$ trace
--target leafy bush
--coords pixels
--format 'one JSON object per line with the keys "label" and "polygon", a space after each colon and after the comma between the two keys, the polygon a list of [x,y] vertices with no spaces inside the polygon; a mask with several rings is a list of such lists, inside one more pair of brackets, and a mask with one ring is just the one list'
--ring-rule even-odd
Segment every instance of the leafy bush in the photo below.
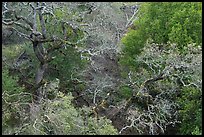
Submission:
{"label": "leafy bush", "polygon": [[9,70],[5,68],[4,70],[3,68],[2,77],[2,84],[3,94],[7,94],[11,95],[14,94],[18,94],[22,92],[23,90],[23,88],[18,86],[17,82],[18,80],[18,78],[16,77],[9,76],[8,71]]}
{"label": "leafy bush", "polygon": [[23,87],[21,87],[17,84],[18,78],[19,77],[13,77],[8,75],[8,70],[5,68],[2,73],[2,134],[12,134],[18,127],[26,118],[28,114],[28,112],[26,115],[26,109],[28,106],[28,104],[27,104],[31,99],[31,98],[30,94],[26,93],[25,92]]}
{"label": "leafy bush", "polygon": [[190,43],[195,43],[199,46],[202,42],[202,20],[201,22],[202,16],[202,8],[201,10],[202,5],[201,3],[191,2],[153,2],[149,3],[142,3],[139,10],[138,19],[134,22],[135,30],[130,30],[127,34],[122,40],[125,46],[124,51],[124,56],[121,62],[125,64],[129,64],[131,66],[137,65],[134,63],[135,55],[139,54],[141,50],[144,46],[147,40],[150,39],[154,41],[152,42],[159,43],[167,43],[168,41],[172,43],[176,43],[180,50],[181,50]]}
{"label": "leafy bush", "polygon": [[191,135],[201,135],[202,133],[202,100],[201,96],[202,92],[201,90],[197,89],[194,87],[184,87],[181,92],[182,92],[181,95],[182,93],[181,97],[178,98],[178,102],[180,105],[181,109],[180,112],[179,110],[181,123],[180,128],[180,134]]}
{"label": "leafy bush", "polygon": [[40,106],[41,108],[37,117],[31,122],[30,123],[21,133],[21,134],[40,135],[83,135],[92,134],[96,135],[107,134],[115,134],[118,132],[113,127],[111,124],[110,120],[104,119],[106,118],[100,118],[97,122],[97,119],[91,117],[87,117],[91,110],[90,108],[84,108],[80,110],[77,110],[71,103],[71,102],[73,98],[71,94],[65,95],[61,92],[58,92],[58,97],[51,101],[51,100],[46,101]]}
{"label": "leafy bush", "polygon": [[121,95],[121,98],[125,99],[123,98],[128,98],[132,96],[132,89],[130,87],[126,86],[121,86],[119,90],[119,94]]}

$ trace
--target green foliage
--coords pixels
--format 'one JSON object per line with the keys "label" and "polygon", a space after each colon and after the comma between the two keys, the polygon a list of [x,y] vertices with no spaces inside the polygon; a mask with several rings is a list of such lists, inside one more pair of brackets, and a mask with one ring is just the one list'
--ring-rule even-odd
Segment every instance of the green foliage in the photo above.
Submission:
{"label": "green foliage", "polygon": [[2,134],[10,134],[16,130],[21,122],[24,120],[21,120],[27,116],[24,114],[24,110],[26,107],[27,105],[25,104],[31,100],[31,96],[29,94],[25,94],[24,89],[25,88],[21,87],[17,84],[18,78],[19,77],[15,77],[9,76],[8,71],[5,67],[2,72]]}
{"label": "green foliage", "polygon": [[[53,12],[54,16],[50,15],[45,15],[45,22],[46,32],[48,37],[52,36],[60,38],[64,43],[61,45],[64,46],[52,52],[50,56],[54,59],[49,63],[49,67],[47,72],[46,78],[48,81],[52,80],[56,78],[59,78],[61,82],[60,81],[60,86],[62,90],[67,92],[73,90],[73,85],[70,84],[71,75],[75,75],[76,71],[79,71],[75,68],[81,69],[84,65],[86,61],[80,59],[80,53],[77,52],[76,48],[69,44],[67,41],[74,43],[83,38],[84,37],[84,33],[72,23],[70,21],[74,15],[74,13],[70,12],[68,12],[68,8],[64,5],[60,8],[57,8],[53,10]],[[43,46],[47,49],[49,49],[51,45],[55,46],[59,44],[58,42],[54,42],[50,43],[43,43],[45,44]],[[63,31],[63,25],[64,23],[64,28],[66,32],[66,40]],[[84,46],[81,44],[77,44],[73,46],[79,47]],[[40,31],[40,22],[38,18],[38,27]],[[37,64],[34,65],[38,65],[38,61]],[[39,67],[34,67],[37,68]]]}
{"label": "green foliage", "polygon": [[121,86],[119,90],[119,94],[121,97],[122,98],[130,98],[132,95],[132,89],[128,86]]}
{"label": "green foliage", "polygon": [[181,108],[179,112],[180,114],[181,125],[180,126],[180,133],[182,134],[193,135],[198,135],[202,133],[202,95],[201,91],[197,89],[194,87],[184,87],[181,92],[183,92],[182,93],[181,97],[178,97],[178,100],[177,100]]}
{"label": "green foliage", "polygon": [[[2,74],[2,86],[3,94],[7,94],[11,95],[13,94],[17,94],[21,93],[24,89],[25,88],[19,87],[18,83],[17,85],[18,77],[14,77],[10,76],[9,75],[8,69],[4,68],[6,69],[3,69]],[[11,98],[10,97],[9,102],[12,101],[17,101],[13,98]]]}
{"label": "green foliage", "polygon": [[[86,62],[86,61],[80,59],[80,53],[78,53],[76,48],[66,42],[68,41],[74,43],[83,38],[84,37],[84,33],[79,29],[81,28],[73,28],[77,26],[71,26],[74,25],[70,21],[74,15],[74,13],[70,12],[68,12],[68,10],[66,6],[62,6],[62,8],[57,8],[53,11],[55,16],[47,16],[46,19],[48,23],[46,23],[46,27],[48,35],[54,35],[64,40],[64,44],[61,46],[65,46],[64,47],[51,53],[51,55],[53,59],[49,64],[49,66],[50,70],[54,70],[55,71],[50,71],[47,77],[48,80],[52,80],[56,78],[56,77],[60,79],[60,88],[61,86],[64,91],[72,91],[74,86],[70,84],[71,74],[73,78],[74,76],[75,78],[75,74],[78,70],[82,69]],[[66,32],[66,39],[64,39],[63,29],[62,24],[64,24],[64,28]],[[77,44],[73,46],[79,47],[83,46],[83,44]],[[43,46],[47,47],[45,48],[49,48],[50,44],[47,44]],[[54,45],[59,43],[51,43],[51,45]]]}
{"label": "green foliage", "polygon": [[60,73],[51,73],[53,74],[49,75],[49,79],[51,79],[56,78],[56,77],[60,79],[60,84],[63,88],[64,90],[68,90],[68,91],[75,85],[69,85],[69,83],[71,79],[71,77],[74,78],[79,70],[83,69],[83,68],[86,63],[85,61],[81,60],[80,55],[73,47],[67,47],[67,49],[64,49],[63,52],[64,54],[60,53],[62,52],[57,52],[57,51],[53,53],[53,56],[54,58],[52,62],[50,62],[50,66],[51,68],[55,68]]}
{"label": "green foliage", "polygon": [[[25,87],[19,85],[20,77],[21,76],[22,78],[22,74],[13,73],[11,69],[10,71],[6,66],[3,67],[2,76],[2,127],[2,134],[13,134],[14,132],[19,130],[21,125],[23,125],[26,120],[27,120],[29,114],[28,109],[30,101],[31,103],[32,97],[32,93],[30,93],[30,91],[25,89]],[[25,44],[16,44],[5,46],[4,46],[2,50],[3,50],[2,54],[6,59],[7,64],[8,64],[12,66],[18,56],[25,50],[32,60],[32,65],[37,65],[36,58],[32,53],[33,53],[32,49],[32,45],[28,43],[23,43]],[[23,74],[25,74],[30,77],[30,73],[34,74],[33,70],[29,69],[29,71],[25,70],[24,70],[26,66],[21,67],[20,69]],[[31,79],[33,80],[33,76]]]}
{"label": "green foliage", "polygon": [[9,62],[12,62],[21,52],[23,48],[21,44],[11,44],[7,46],[4,46],[3,44],[2,49],[2,56],[7,58],[8,63]]}
{"label": "green foliage", "polygon": [[190,43],[195,43],[198,45],[200,45],[202,41],[202,11],[201,6],[202,8],[202,3],[194,2],[153,2],[149,3],[142,3],[140,7],[139,15],[138,16],[138,20],[134,21],[135,30],[130,30],[127,34],[122,40],[125,46],[124,51],[124,56],[121,61],[122,63],[127,64],[131,66],[136,66],[133,62],[135,55],[139,54],[148,39],[152,39],[156,43],[166,43],[169,41],[172,43],[177,43],[180,50],[183,50],[183,47]]}
{"label": "green foliage", "polygon": [[181,3],[174,3],[171,5],[176,7],[176,11],[175,11],[172,13],[173,15],[169,22],[169,26],[171,29],[169,35],[169,40],[176,43],[182,48],[181,46],[185,46],[189,43],[196,43],[198,46],[201,42],[202,44],[202,24],[201,26],[202,20],[202,3],[198,3],[192,2],[190,3],[185,2]]}
{"label": "green foliage", "polygon": [[77,85],[76,86],[75,90],[79,91],[83,91],[82,92],[86,89],[86,85],[83,83],[81,83]]}
{"label": "green foliage", "polygon": [[[60,9],[55,9],[54,11],[54,15],[56,16],[49,15],[45,16],[46,24],[45,22],[46,32],[48,36],[53,36],[53,34],[56,36],[60,38],[63,38],[62,28],[62,24],[63,20],[64,22],[68,21],[66,20],[71,18],[68,17],[70,17],[67,13],[62,10],[64,9],[58,8]],[[38,20],[38,25],[40,29],[40,23]]]}
{"label": "green foliage", "polygon": [[144,45],[146,38],[145,40],[145,35],[141,37],[141,34],[139,34],[144,32],[145,31],[135,30],[131,30],[126,36],[122,38],[122,41],[125,46],[125,48],[123,50],[123,54],[121,60],[120,58],[120,63],[125,65],[129,65],[131,67],[138,67],[138,64],[134,62],[134,59],[135,55],[139,54]]}
{"label": "green foliage", "polygon": [[[63,29],[63,25],[64,23],[64,28],[67,34],[67,39],[65,40],[68,40],[72,42],[75,42],[80,39],[83,38],[83,32],[77,28],[75,28],[76,26],[69,21],[74,17],[74,13],[68,13],[67,7],[64,6],[64,7],[57,9],[54,10],[54,15],[56,16],[52,16],[50,15],[45,17],[45,19],[47,23],[45,24],[46,26],[47,34],[51,36],[53,36],[53,34],[58,37],[64,39]],[[39,25],[39,22],[38,23]]]}
{"label": "green foliage", "polygon": [[[73,106],[71,102],[73,98],[71,94],[65,95],[61,92],[58,92],[58,97],[54,100],[47,102],[44,103],[39,115],[35,121],[31,122],[29,126],[27,126],[21,134],[40,135],[85,135],[92,134],[96,135],[107,134],[115,134],[117,133],[116,129],[113,128],[110,121],[105,118],[100,118],[97,122],[97,119],[89,117],[89,118],[85,120],[86,114],[90,113],[91,109],[89,108],[84,107],[83,109],[79,110],[78,110]],[[44,111],[43,108],[47,108]],[[84,113],[81,112],[86,112]]]}
{"label": "green foliage", "polygon": [[102,117],[98,120],[94,119],[96,118],[91,118],[91,116],[88,120],[88,125],[87,127],[89,128],[86,128],[86,132],[83,134],[88,135],[115,135],[117,134],[117,130],[110,124],[112,124],[110,120],[105,118],[106,117]]}
{"label": "green foliage", "polygon": [[[197,125],[192,133],[192,135],[202,135],[202,130],[199,129]],[[201,116],[200,115],[200,117],[201,117]],[[201,122],[202,122],[202,121],[201,120]]]}
{"label": "green foliage", "polygon": [[30,42],[26,42],[22,44],[16,44],[5,46],[2,49],[2,56],[6,58],[6,63],[10,65],[10,66],[14,66],[14,64],[17,59],[20,56],[21,52],[22,54],[25,50],[27,55],[28,55],[32,62],[27,62],[21,65],[20,64],[19,70],[20,68],[21,73],[15,72],[13,70],[12,75],[18,76],[20,79],[22,76],[22,74],[20,73],[26,74],[27,80],[28,82],[32,83],[34,78],[35,78],[35,73],[37,70],[38,63],[39,63],[37,58],[33,52],[33,48],[31,43]]}

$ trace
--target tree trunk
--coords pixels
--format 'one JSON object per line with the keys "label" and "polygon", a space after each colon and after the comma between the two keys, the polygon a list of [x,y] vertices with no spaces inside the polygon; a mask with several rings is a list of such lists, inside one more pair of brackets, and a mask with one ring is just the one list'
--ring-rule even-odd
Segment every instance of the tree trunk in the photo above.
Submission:
{"label": "tree trunk", "polygon": [[[44,77],[45,72],[48,66],[48,64],[45,57],[46,56],[44,51],[43,50],[42,43],[34,42],[33,43],[33,47],[35,54],[38,59],[40,63],[39,67],[36,73],[35,80],[35,84],[36,86],[40,84],[42,81]],[[37,88],[33,95],[34,95],[33,100],[34,98],[34,103],[35,103],[39,104],[42,98],[42,90],[40,86],[39,88]]]}
{"label": "tree trunk", "polygon": [[[46,63],[44,64],[40,64],[40,65],[36,74],[35,80],[35,84],[38,85],[41,81],[42,83],[43,77],[44,79],[44,74],[47,68],[48,64]],[[42,98],[42,90],[40,86],[38,89],[37,88],[34,94],[34,100],[36,103],[40,103],[40,102]]]}

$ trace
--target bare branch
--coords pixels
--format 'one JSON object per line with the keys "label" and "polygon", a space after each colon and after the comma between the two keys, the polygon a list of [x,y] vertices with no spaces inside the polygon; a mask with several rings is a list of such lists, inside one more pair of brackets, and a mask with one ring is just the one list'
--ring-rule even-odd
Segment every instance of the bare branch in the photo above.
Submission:
{"label": "bare branch", "polygon": [[37,17],[37,11],[35,7],[31,4],[31,6],[33,9],[33,32],[37,32],[37,20],[36,15]]}
{"label": "bare branch", "polygon": [[[28,31],[32,31],[32,29],[26,26],[21,23],[13,21],[7,22],[4,20],[2,20],[2,23],[5,25],[10,26],[15,24],[16,25]],[[7,21],[11,20],[12,19],[7,19]]]}
{"label": "bare branch", "polygon": [[30,40],[31,40],[30,36],[21,32],[20,32],[16,29],[13,27],[9,28],[9,29],[13,30],[21,37],[22,36],[27,39]]}
{"label": "bare branch", "polygon": [[[38,11],[39,17],[41,28],[42,33],[44,40],[46,37],[46,33],[45,22],[44,18],[42,14],[42,9],[45,8],[44,6],[41,7],[43,8],[38,10],[40,11]],[[41,4],[43,5],[43,3]]]}
{"label": "bare branch", "polygon": [[29,20],[22,16],[18,16],[16,12],[15,15],[17,20],[23,19],[21,20],[25,21],[32,29],[33,27],[33,23],[29,21]]}

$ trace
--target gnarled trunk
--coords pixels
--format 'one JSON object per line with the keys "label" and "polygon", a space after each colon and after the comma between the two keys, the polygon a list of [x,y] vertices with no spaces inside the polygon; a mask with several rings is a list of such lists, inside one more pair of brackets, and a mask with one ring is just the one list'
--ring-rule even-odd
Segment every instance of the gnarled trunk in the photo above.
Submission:
{"label": "gnarled trunk", "polygon": [[[36,71],[35,82],[36,86],[37,85],[41,82],[42,82],[42,81],[44,77],[44,75],[48,65],[47,63],[43,64],[40,64],[40,65],[37,72]],[[38,89],[37,88],[34,94],[34,102],[36,103],[40,103],[40,102],[42,98],[42,90],[40,86]]]}
{"label": "gnarled trunk", "polygon": [[[45,57],[46,57],[46,55],[42,46],[42,43],[34,42],[33,43],[33,47],[35,54],[38,59],[40,63],[39,67],[36,73],[35,80],[35,84],[38,85],[41,83],[44,77],[45,72],[48,66],[48,64]],[[40,87],[36,89],[36,92],[35,90],[33,95],[35,96],[33,98],[35,103],[40,103],[40,102],[42,98],[42,91],[41,87]]]}

